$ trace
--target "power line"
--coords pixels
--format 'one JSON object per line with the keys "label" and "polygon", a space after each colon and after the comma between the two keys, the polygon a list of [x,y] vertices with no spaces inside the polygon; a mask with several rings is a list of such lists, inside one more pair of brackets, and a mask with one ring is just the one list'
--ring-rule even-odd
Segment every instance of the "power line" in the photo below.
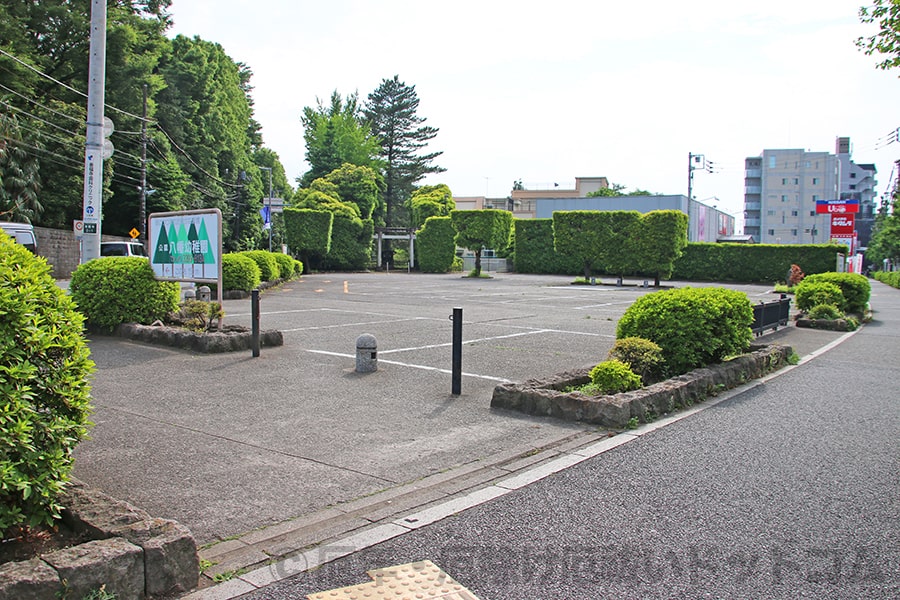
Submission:
{"label": "power line", "polygon": [[[85,98],[88,97],[86,93],[76,89],[69,85],[60,81],[45,73],[6,51],[0,48],[0,54],[4,55],[24,66],[30,70],[43,77]],[[154,121],[142,117],[128,112],[113,106],[104,103],[104,107],[133,118],[150,123],[154,123]]]}
{"label": "power line", "polygon": [[14,111],[19,112],[31,118],[39,121],[49,126],[74,136],[82,135],[76,132],[70,131],[62,127],[44,119],[25,110],[8,103],[0,99],[0,104],[5,106]]}

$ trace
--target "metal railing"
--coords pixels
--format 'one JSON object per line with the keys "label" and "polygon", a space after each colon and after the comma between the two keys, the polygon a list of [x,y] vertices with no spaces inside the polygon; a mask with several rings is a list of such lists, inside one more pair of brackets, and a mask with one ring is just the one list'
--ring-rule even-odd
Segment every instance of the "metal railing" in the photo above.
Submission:
{"label": "metal railing", "polygon": [[766,303],[760,303],[753,306],[754,319],[751,328],[754,334],[758,336],[769,329],[777,330],[778,326],[787,326],[789,321],[790,309],[790,299],[783,293],[780,300]]}

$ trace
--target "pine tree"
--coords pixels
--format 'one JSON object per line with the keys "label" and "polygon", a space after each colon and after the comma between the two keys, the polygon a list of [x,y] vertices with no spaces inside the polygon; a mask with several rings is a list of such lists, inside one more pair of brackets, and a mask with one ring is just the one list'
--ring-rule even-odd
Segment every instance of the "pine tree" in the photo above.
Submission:
{"label": "pine tree", "polygon": [[416,184],[428,174],[446,171],[431,162],[443,152],[419,154],[420,150],[427,146],[427,142],[435,137],[439,129],[423,125],[426,119],[417,115],[419,100],[414,86],[408,86],[396,75],[391,79],[384,79],[376,90],[369,95],[364,113],[370,124],[372,132],[381,140],[381,156],[385,162],[384,177],[386,186],[385,199],[387,213],[385,221],[387,226],[409,226],[410,218],[406,205]]}

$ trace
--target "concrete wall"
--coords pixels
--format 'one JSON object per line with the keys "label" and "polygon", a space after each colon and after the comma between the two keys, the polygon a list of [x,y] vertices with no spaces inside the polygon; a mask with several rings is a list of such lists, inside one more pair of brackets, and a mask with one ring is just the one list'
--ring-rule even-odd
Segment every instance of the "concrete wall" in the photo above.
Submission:
{"label": "concrete wall", "polygon": [[[35,227],[35,233],[38,243],[38,254],[46,258],[52,269],[52,277],[59,279],[68,279],[79,263],[80,257],[80,246],[72,230],[63,230]],[[101,241],[131,241],[128,237],[101,235]]]}

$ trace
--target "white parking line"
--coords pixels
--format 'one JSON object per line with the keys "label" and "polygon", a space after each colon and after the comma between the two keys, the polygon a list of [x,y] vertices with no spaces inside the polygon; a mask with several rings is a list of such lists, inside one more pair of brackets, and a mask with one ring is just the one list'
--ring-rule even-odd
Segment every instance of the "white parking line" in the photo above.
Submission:
{"label": "white parking line", "polygon": [[[423,365],[379,359],[380,363],[436,372],[446,374],[452,374],[452,370]],[[462,372],[462,376],[475,378],[502,383],[510,383],[512,381],[505,378]],[[326,351],[305,349],[306,352],[337,357],[355,359],[355,355]]]}

